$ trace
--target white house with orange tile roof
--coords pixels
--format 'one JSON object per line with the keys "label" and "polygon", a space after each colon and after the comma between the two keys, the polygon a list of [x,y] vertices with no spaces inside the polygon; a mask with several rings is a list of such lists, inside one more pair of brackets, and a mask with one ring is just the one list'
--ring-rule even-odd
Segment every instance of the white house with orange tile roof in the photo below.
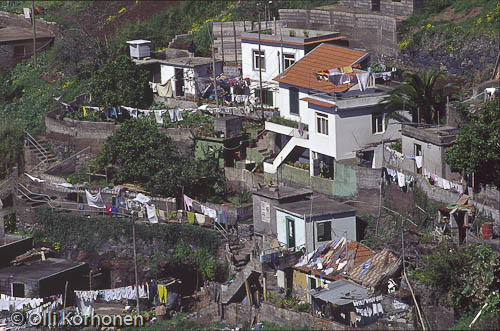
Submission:
{"label": "white house with orange tile roof", "polygon": [[279,27],[275,30],[273,26],[266,30],[264,26],[261,28],[260,43],[260,54],[259,51],[259,37],[258,31],[253,31],[243,32],[241,36],[242,60],[242,74],[244,78],[249,78],[251,83],[250,86],[251,95],[260,96],[260,74],[262,75],[263,95],[262,101],[265,108],[273,108],[277,107],[278,99],[279,85],[273,79],[293,64],[301,59],[310,51],[321,43],[327,43],[347,45],[347,41],[338,32],[296,29],[291,28]]}
{"label": "white house with orange tile roof", "polygon": [[[280,134],[279,145],[277,147],[280,151],[274,159],[264,162],[264,171],[268,173],[276,173],[279,166],[284,162],[309,160],[310,176],[318,176],[320,171],[327,179],[333,172],[334,160],[350,159],[356,156],[357,151],[372,149],[371,153],[367,150],[366,155],[374,155],[376,146],[384,140],[392,140],[401,138],[400,123],[391,119],[386,126],[385,119],[386,111],[378,104],[391,91],[387,86],[376,85],[374,76],[365,70],[369,67],[370,54],[365,52],[334,45],[321,44],[274,79],[279,85],[278,105],[281,117],[306,125],[308,129],[303,131],[267,121],[265,129]],[[326,73],[326,79],[318,78],[318,72],[354,66],[350,82],[332,82],[331,76]],[[362,88],[358,80],[359,74],[369,78]],[[381,158],[373,160],[373,156],[371,160],[374,167],[381,167]]]}

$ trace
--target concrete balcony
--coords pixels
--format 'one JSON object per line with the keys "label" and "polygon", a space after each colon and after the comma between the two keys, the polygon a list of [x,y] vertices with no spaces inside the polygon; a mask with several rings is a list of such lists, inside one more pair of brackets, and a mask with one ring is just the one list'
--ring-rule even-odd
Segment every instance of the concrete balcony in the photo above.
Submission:
{"label": "concrete balcony", "polygon": [[271,122],[266,121],[265,124],[265,130],[266,130],[281,134],[288,136],[295,137],[303,139],[308,139],[309,137],[308,131],[303,130],[302,135],[300,134],[298,129],[288,126]]}

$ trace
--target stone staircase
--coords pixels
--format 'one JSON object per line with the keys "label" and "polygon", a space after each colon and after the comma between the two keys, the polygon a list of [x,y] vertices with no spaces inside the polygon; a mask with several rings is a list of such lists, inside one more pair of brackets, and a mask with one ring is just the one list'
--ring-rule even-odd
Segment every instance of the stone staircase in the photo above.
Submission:
{"label": "stone staircase", "polygon": [[244,286],[245,281],[251,276],[253,272],[251,268],[247,267],[246,267],[240,271],[237,275],[233,282],[228,286],[227,290],[222,292],[222,303],[226,304],[235,296],[242,286]]}
{"label": "stone staircase", "polygon": [[27,164],[26,168],[30,173],[37,172],[42,172],[50,167],[59,161],[58,157],[51,149],[49,144],[46,140],[42,139],[36,139],[28,133],[26,132],[25,153],[25,159]]}

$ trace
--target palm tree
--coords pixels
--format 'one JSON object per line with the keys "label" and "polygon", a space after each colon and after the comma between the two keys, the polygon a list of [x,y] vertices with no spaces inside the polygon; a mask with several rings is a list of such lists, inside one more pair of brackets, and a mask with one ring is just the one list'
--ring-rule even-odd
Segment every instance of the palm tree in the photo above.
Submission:
{"label": "palm tree", "polygon": [[455,83],[450,83],[438,88],[435,85],[438,80],[446,77],[445,73],[431,69],[427,71],[415,72],[404,72],[403,76],[405,80],[402,85],[391,91],[390,95],[381,101],[385,108],[389,110],[387,118],[394,116],[396,112],[403,110],[408,111],[412,117],[412,122],[420,121],[429,124],[436,124],[438,120],[437,113],[444,114],[448,95],[451,98],[455,97],[458,87]]}

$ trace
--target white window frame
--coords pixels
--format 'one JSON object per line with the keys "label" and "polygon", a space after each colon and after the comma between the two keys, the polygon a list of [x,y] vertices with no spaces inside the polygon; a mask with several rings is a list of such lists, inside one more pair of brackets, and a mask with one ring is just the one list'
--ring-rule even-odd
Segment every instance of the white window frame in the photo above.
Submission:
{"label": "white window frame", "polygon": [[[372,127],[372,134],[381,134],[385,133],[385,114],[383,113],[372,113],[372,121],[371,119]],[[381,121],[382,130],[380,131],[378,130],[379,126],[379,121]],[[375,128],[372,126],[375,125]]]}
{"label": "white window frame", "polygon": [[[318,112],[316,112],[316,133],[321,135],[328,136],[329,134],[328,126],[329,122],[329,117],[327,114],[323,114]],[[317,122],[322,121],[319,123]]]}
{"label": "white window frame", "polygon": [[[288,69],[290,66],[294,64],[296,60],[295,59],[295,55],[293,54],[289,54],[285,53],[284,52],[283,57],[284,70]],[[289,63],[288,67],[287,64],[286,66],[288,60],[288,62],[293,61],[292,63]]]}
{"label": "white window frame", "polygon": [[265,71],[266,66],[265,51],[266,50],[262,50],[260,51],[261,55],[259,56],[259,49],[255,50],[256,49],[252,50],[252,62],[253,70],[255,71],[259,71],[259,67],[257,65],[257,58],[260,57],[262,60],[260,61],[261,63],[263,59],[264,65],[261,69],[263,71]]}

